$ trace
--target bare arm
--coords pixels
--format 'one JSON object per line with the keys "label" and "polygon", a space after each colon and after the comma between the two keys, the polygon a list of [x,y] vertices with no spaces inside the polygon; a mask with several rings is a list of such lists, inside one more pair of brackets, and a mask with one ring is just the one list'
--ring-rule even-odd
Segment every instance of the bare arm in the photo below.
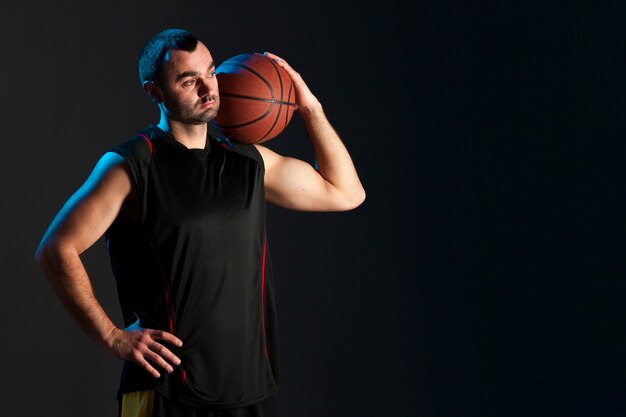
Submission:
{"label": "bare arm", "polygon": [[154,339],[162,339],[179,346],[182,342],[170,333],[155,330],[135,328],[123,330],[118,328],[111,320],[95,297],[88,275],[80,258],[80,254],[90,247],[102,236],[118,215],[124,202],[131,192],[131,182],[122,157],[112,153],[107,153],[101,158],[88,179],[68,201],[57,215],[43,237],[36,253],[36,258],[62,304],[88,335],[98,342],[102,344],[118,358],[135,361],[156,377],[160,374],[145,359],[149,359],[171,373],[172,367],[162,358],[166,358],[173,363],[177,364],[181,361]]}
{"label": "bare arm", "polygon": [[298,159],[282,156],[261,145],[256,145],[264,160],[266,172],[265,177],[266,197],[269,202],[291,209],[307,211],[341,211],[353,209],[361,204],[365,198],[365,193],[349,153],[325,115],[321,104],[311,92],[300,75],[283,60],[270,52],[265,54],[273,59],[288,72],[292,79],[296,92],[296,101],[316,156],[318,170],[314,169],[311,165]]}

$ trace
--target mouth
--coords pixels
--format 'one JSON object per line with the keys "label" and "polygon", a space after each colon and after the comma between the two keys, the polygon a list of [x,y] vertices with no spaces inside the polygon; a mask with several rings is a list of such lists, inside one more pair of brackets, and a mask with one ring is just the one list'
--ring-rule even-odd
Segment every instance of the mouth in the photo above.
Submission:
{"label": "mouth", "polygon": [[217,105],[217,101],[215,97],[206,97],[200,100],[200,107],[201,109],[205,109],[209,108],[214,107]]}

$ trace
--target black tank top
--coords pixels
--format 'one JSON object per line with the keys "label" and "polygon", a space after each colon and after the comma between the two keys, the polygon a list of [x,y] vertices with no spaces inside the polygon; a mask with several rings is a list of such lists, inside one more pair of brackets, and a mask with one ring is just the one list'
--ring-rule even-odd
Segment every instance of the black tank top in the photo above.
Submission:
{"label": "black tank top", "polygon": [[168,331],[184,341],[181,348],[166,345],[183,361],[171,375],[160,369],[161,377],[157,380],[133,362],[125,362],[118,396],[133,391],[155,389],[166,397],[186,405],[222,408],[240,407],[263,400],[276,391],[278,377],[275,293],[265,229],[264,167],[262,157],[253,145],[238,144],[225,139],[207,138],[205,149],[189,149],[153,124],[133,138],[111,150],[125,158],[131,176],[138,209],[138,220],[130,222],[120,215],[105,234],[125,324],[129,326],[138,320],[141,327]]}

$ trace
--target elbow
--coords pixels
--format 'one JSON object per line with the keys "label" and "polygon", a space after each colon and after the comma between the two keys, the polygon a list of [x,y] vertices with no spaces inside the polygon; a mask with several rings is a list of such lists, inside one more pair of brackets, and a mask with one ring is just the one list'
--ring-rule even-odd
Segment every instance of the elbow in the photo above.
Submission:
{"label": "elbow", "polygon": [[359,206],[365,201],[366,197],[366,193],[363,187],[361,187],[354,201],[354,203],[355,203],[353,208],[355,208]]}
{"label": "elbow", "polygon": [[76,249],[69,242],[65,242],[61,239],[49,235],[44,237],[37,248],[34,255],[35,262],[39,265],[41,269],[45,272],[51,269],[55,269],[73,254],[76,253]]}
{"label": "elbow", "polygon": [[347,196],[343,202],[341,211],[349,211],[355,209],[361,205],[366,199],[366,194],[364,189],[361,186],[359,189]]}

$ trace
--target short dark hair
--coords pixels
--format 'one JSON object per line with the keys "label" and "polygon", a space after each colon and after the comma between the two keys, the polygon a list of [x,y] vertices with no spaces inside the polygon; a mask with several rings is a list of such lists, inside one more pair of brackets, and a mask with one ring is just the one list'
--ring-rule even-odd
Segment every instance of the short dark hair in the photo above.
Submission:
{"label": "short dark hair", "polygon": [[142,84],[146,81],[156,82],[161,68],[168,50],[173,49],[181,50],[191,52],[195,50],[199,40],[187,30],[179,29],[167,29],[158,33],[148,40],[143,47],[139,55],[138,64],[139,77]]}

